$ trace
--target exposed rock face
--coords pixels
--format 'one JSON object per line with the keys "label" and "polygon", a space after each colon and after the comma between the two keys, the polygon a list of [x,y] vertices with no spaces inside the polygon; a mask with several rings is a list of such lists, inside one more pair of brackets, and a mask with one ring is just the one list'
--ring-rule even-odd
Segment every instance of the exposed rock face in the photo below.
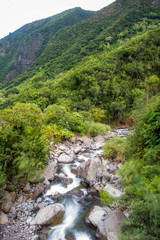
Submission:
{"label": "exposed rock face", "polygon": [[30,224],[33,225],[39,225],[43,226],[53,224],[55,225],[60,223],[62,221],[63,217],[63,216],[65,212],[64,206],[61,204],[57,203],[48,206],[41,209],[40,209],[35,218]]}

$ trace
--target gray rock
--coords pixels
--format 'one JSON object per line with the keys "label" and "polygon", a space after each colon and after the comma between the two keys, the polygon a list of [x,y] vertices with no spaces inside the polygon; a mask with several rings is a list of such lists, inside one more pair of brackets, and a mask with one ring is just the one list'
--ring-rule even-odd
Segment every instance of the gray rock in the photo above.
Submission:
{"label": "gray rock", "polygon": [[66,177],[62,179],[62,182],[67,185],[71,184],[73,181],[73,179],[72,178],[68,178]]}
{"label": "gray rock", "polygon": [[100,133],[99,135],[97,135],[94,139],[95,142],[98,142],[103,143],[105,139],[104,138]]}
{"label": "gray rock", "polygon": [[35,194],[37,198],[40,194],[42,194],[45,188],[43,183],[39,183],[39,185],[38,183],[35,190]]}
{"label": "gray rock", "polygon": [[29,225],[33,219],[33,218],[29,216],[27,220],[27,224]]}
{"label": "gray rock", "polygon": [[47,179],[49,181],[53,181],[57,170],[57,162],[55,161],[53,162],[52,162],[46,166],[45,172],[41,175],[41,178],[44,178],[46,180]]}
{"label": "gray rock", "polygon": [[87,147],[91,146],[91,145],[93,141],[92,139],[86,136],[82,136],[84,137],[81,137],[81,142],[82,140],[83,144],[87,146]]}
{"label": "gray rock", "polygon": [[83,162],[80,166],[79,165],[77,169],[78,171],[78,175],[84,179],[85,181],[89,182],[94,181],[92,182],[96,182],[97,172],[99,168],[101,168],[103,172],[104,168],[104,167],[100,158],[98,157],[94,157],[88,160],[89,161]]}
{"label": "gray rock", "polygon": [[84,195],[84,192],[81,190],[77,188],[75,188],[66,193],[73,195],[74,195],[78,197],[80,197]]}
{"label": "gray rock", "polygon": [[117,198],[121,196],[122,196],[123,193],[122,192],[111,185],[109,184],[107,184],[104,189],[105,189],[106,192],[113,197]]}
{"label": "gray rock", "polygon": [[39,236],[37,235],[33,235],[35,236],[32,236],[31,240],[39,240]]}
{"label": "gray rock", "polygon": [[24,189],[22,190],[26,193],[30,193],[31,189],[30,183],[27,183]]}
{"label": "gray rock", "polygon": [[65,212],[64,206],[62,204],[56,203],[43,208],[39,210],[35,218],[30,224],[33,225],[39,225],[43,226],[52,224],[54,225],[58,224],[62,221],[63,217],[63,216]]}
{"label": "gray rock", "polygon": [[80,152],[81,152],[82,147],[80,146],[79,146],[74,149],[74,153],[77,154]]}
{"label": "gray rock", "polygon": [[105,225],[103,220],[101,220],[98,224],[96,233],[96,237],[97,237],[102,240],[107,240],[107,235],[105,229]]}
{"label": "gray rock", "polygon": [[43,202],[42,201],[42,198],[38,198],[36,202],[39,203]]}
{"label": "gray rock", "polygon": [[11,201],[7,200],[2,203],[2,208],[1,206],[2,210],[3,211],[5,211],[3,212],[8,213],[13,205]]}
{"label": "gray rock", "polygon": [[8,218],[6,214],[2,212],[0,215],[0,224],[2,224],[3,225],[8,223]]}
{"label": "gray rock", "polygon": [[104,221],[105,228],[106,234],[108,240],[118,240],[118,235],[119,235],[121,231],[120,230],[120,226],[123,222],[125,218],[124,214],[120,211],[118,210],[116,210],[108,214]]}
{"label": "gray rock", "polygon": [[7,200],[11,201],[12,197],[7,191],[3,190],[1,191],[0,192],[0,203],[2,203],[6,200]]}
{"label": "gray rock", "polygon": [[43,203],[39,203],[37,206],[38,209],[40,209],[44,208],[44,204]]}
{"label": "gray rock", "polygon": [[94,206],[93,210],[91,211],[86,221],[87,223],[91,223],[93,226],[97,227],[99,222],[100,222],[102,218],[106,213],[103,208],[102,208],[98,206]]}
{"label": "gray rock", "polygon": [[112,176],[110,173],[106,172],[104,172],[102,176],[102,184],[105,185],[109,182]]}
{"label": "gray rock", "polygon": [[62,153],[58,159],[58,162],[61,163],[70,163],[74,161],[74,157],[72,156],[66,155],[68,154],[63,153],[63,155]]}
{"label": "gray rock", "polygon": [[107,164],[107,171],[110,173],[112,173],[116,171],[117,170],[117,166],[113,164],[109,164],[108,166]]}
{"label": "gray rock", "polygon": [[60,199],[62,196],[59,192],[55,192],[54,195],[51,196],[53,200],[57,200],[56,201]]}

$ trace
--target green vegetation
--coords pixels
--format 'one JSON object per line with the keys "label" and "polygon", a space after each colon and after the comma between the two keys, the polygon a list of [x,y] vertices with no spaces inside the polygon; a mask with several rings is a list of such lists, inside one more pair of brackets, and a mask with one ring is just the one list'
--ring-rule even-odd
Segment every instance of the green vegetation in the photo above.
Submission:
{"label": "green vegetation", "polygon": [[122,181],[125,187],[125,194],[124,198],[125,204],[129,205],[131,221],[124,225],[122,239],[131,239],[159,239],[160,235],[160,171],[159,167],[160,157],[160,97],[158,96],[153,98],[147,106],[143,109],[139,115],[137,124],[135,130],[134,134],[129,138],[128,142],[128,146],[126,150],[126,160],[124,166],[120,170],[120,174],[122,178]]}
{"label": "green vegetation", "polygon": [[107,207],[112,204],[115,200],[115,198],[110,195],[103,189],[102,188],[99,192],[100,194],[101,200]]}
{"label": "green vegetation", "polygon": [[54,16],[28,24],[24,26],[20,29],[10,34],[5,38],[0,40],[0,67],[1,71],[0,78],[0,82],[6,82],[10,81],[16,77],[20,74],[26,71],[31,64],[41,55],[50,40],[59,30],[83,20],[89,18],[95,12],[82,10],[81,8],[75,8],[63,12]]}
{"label": "green vegetation", "polygon": [[23,177],[26,181],[40,174],[44,167],[46,162],[46,158],[49,152],[50,141],[58,142],[70,137],[74,137],[74,133],[89,134],[95,136],[106,131],[110,128],[104,124],[92,122],[93,126],[90,130],[86,126],[86,122],[84,118],[80,113],[67,111],[64,106],[52,105],[48,106],[43,112],[36,104],[24,103],[17,103],[13,106],[0,111],[0,184],[0,189],[4,186],[6,182],[10,180],[12,176]]}
{"label": "green vegetation", "polygon": [[124,159],[125,155],[125,144],[126,140],[120,137],[116,136],[116,137],[113,138],[115,139],[108,140],[103,148],[104,148],[104,156],[107,158],[113,158],[111,159],[117,158]]}
{"label": "green vegetation", "polygon": [[[44,168],[51,141],[58,142],[73,136],[75,132],[83,135],[87,134],[93,137],[110,129],[107,124],[125,123],[127,118],[131,116],[136,124],[134,134],[126,140],[118,138],[107,142],[104,150],[105,156],[113,160],[120,159],[126,161],[120,172],[125,189],[125,193],[120,202],[122,208],[130,210],[130,220],[123,225],[121,240],[134,239],[160,239],[160,172],[159,168],[160,144],[160,31],[160,0],[117,0],[116,2],[96,13],[90,12],[77,8],[49,18],[27,25],[0,41],[0,121],[0,187],[4,187],[13,176],[22,177],[27,180],[40,173]],[[112,204],[112,199],[101,190],[100,194],[105,203]],[[23,65],[25,61],[29,61],[30,65]]]}

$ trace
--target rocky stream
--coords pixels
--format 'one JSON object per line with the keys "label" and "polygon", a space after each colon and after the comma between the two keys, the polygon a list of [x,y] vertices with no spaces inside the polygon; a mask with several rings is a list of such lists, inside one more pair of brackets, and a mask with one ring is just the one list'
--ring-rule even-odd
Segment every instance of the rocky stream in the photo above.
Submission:
{"label": "rocky stream", "polygon": [[[113,137],[114,134],[124,137],[131,133],[126,129],[119,129],[93,138],[76,136],[61,144],[51,144],[50,156],[47,161],[47,165],[45,171],[41,176],[38,182],[34,179],[27,184],[19,183],[21,187],[14,192],[7,189],[0,192],[0,239],[7,240],[94,240],[98,239],[103,240],[116,240],[119,233],[119,226],[125,217],[125,213],[121,212],[120,210],[107,207],[100,201],[99,190],[103,189],[114,197],[120,197],[123,193],[122,187],[119,179],[115,172],[123,163],[122,159],[113,160],[104,158],[102,148],[105,142]],[[17,184],[18,179],[13,179]]]}

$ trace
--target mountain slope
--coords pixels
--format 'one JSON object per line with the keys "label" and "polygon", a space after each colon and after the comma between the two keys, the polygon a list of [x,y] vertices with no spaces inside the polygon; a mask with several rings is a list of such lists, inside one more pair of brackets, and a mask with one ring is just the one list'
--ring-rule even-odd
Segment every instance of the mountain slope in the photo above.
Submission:
{"label": "mountain slope", "polygon": [[74,9],[68,10],[62,13],[49,18],[37,21],[26,25],[21,28],[3,39],[0,40],[0,67],[1,71],[0,78],[0,82],[9,81],[13,79],[18,75],[24,72],[34,61],[43,51],[48,42],[58,31],[66,26],[72,25],[76,23],[89,17],[95,12],[82,10],[81,8],[76,8]]}
{"label": "mountain slope", "polygon": [[98,12],[93,16],[87,20],[70,27],[61,30],[51,39],[41,55],[35,62],[32,69],[35,69],[37,66],[37,71],[39,71],[39,66],[43,66],[46,70],[52,77],[54,72],[61,72],[69,69],[85,57],[95,53],[101,51],[106,45],[115,43],[119,38],[119,34],[126,29],[127,31],[131,31],[135,24],[141,21],[145,18],[152,20],[159,19],[160,17],[160,8],[159,4],[155,5],[152,4],[152,1],[124,1],[120,0],[115,2],[107,7]]}

